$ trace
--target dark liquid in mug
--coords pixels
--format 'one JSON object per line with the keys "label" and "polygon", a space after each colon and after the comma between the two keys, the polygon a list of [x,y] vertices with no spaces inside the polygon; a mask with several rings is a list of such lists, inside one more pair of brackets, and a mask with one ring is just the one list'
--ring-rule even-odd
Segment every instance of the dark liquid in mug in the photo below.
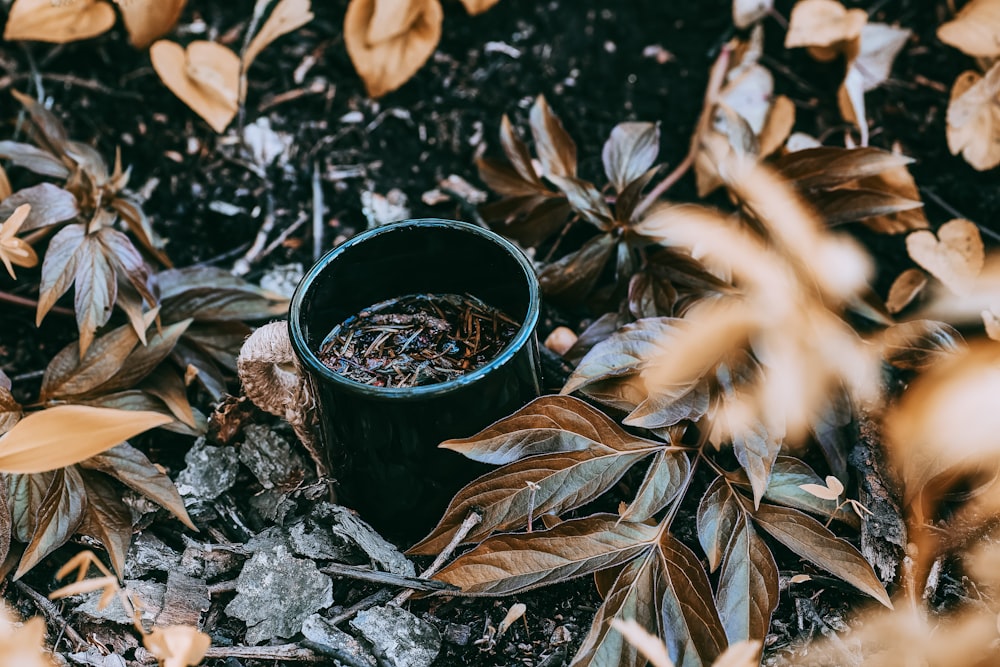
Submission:
{"label": "dark liquid in mug", "polygon": [[335,326],[321,344],[318,355],[321,361],[335,372],[353,381],[377,387],[405,388],[445,382],[477,369],[492,360],[516,335],[521,324],[499,310],[468,294],[411,294],[373,304]]}

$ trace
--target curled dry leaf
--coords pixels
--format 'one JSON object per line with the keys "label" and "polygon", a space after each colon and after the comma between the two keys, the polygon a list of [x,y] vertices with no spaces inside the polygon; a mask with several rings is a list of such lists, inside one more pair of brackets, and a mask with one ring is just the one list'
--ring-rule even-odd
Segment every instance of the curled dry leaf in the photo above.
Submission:
{"label": "curled dry leaf", "polygon": [[922,230],[911,233],[906,240],[907,251],[912,259],[956,294],[965,294],[971,289],[975,280],[983,269],[985,258],[984,246],[978,228],[972,222],[962,219],[955,219],[946,223],[939,228],[936,236],[928,230]]}
{"label": "curled dry leaf", "polygon": [[988,170],[1000,164],[1000,114],[1000,63],[996,63],[983,77],[975,71],[966,71],[959,75],[952,87],[946,118],[946,131],[949,150],[956,155],[961,153],[964,159],[977,170]]}
{"label": "curled dry leaf", "polygon": [[903,272],[896,278],[891,287],[886,302],[886,308],[890,314],[896,314],[904,309],[917,297],[927,284],[927,275],[919,269],[911,268]]}
{"label": "curled dry leaf", "polygon": [[259,53],[278,38],[304,25],[314,18],[311,8],[311,0],[281,0],[271,13],[267,20],[248,45],[243,55],[243,72],[249,69]]}
{"label": "curled dry leaf", "polygon": [[144,645],[160,662],[161,667],[193,667],[200,664],[211,643],[211,638],[206,634],[199,631],[195,627],[182,625],[174,625],[165,627],[155,627],[148,633],[143,636]]}
{"label": "curled dry leaf", "polygon": [[10,9],[3,37],[6,40],[34,40],[55,43],[64,43],[90,38],[108,31],[114,24],[116,19],[115,12],[111,4],[102,0],[78,0],[70,2],[55,2],[51,0],[16,0]]}
{"label": "curled dry leaf", "polygon": [[230,49],[214,42],[204,41],[194,41],[185,49],[177,43],[161,40],[151,46],[150,55],[154,69],[169,89],[202,118],[217,132],[223,132],[238,111],[240,60]]}
{"label": "curled dry leaf", "polygon": [[30,268],[38,264],[38,258],[33,248],[25,241],[15,236],[28,217],[31,209],[30,204],[21,204],[7,220],[0,225],[0,259],[11,277],[16,279],[12,265]]}
{"label": "curled dry leaf", "polygon": [[149,46],[157,39],[170,32],[178,20],[188,0],[116,0],[132,44],[137,48],[143,49]]}
{"label": "curled dry leaf", "polygon": [[846,9],[838,0],[800,0],[792,10],[785,42],[785,48],[808,47],[812,56],[821,61],[833,60],[841,51],[845,45],[857,39],[867,21],[867,13],[861,9]]}
{"label": "curled dry leaf", "polygon": [[438,0],[351,0],[346,12],[344,26],[344,38],[348,53],[356,69],[364,82],[369,95],[375,99],[400,87],[424,64],[434,51],[440,39],[443,12]]}
{"label": "curled dry leaf", "polygon": [[1000,55],[1000,3],[996,0],[972,0],[961,9],[954,19],[940,26],[937,33],[939,39],[971,56],[985,58],[992,58]]}

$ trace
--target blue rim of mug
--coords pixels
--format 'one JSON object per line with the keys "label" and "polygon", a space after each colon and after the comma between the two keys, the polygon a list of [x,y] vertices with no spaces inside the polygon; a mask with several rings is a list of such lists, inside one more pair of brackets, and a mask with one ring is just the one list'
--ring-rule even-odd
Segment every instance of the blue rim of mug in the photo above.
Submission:
{"label": "blue rim of mug", "polygon": [[[488,230],[470,223],[434,218],[422,218],[401,221],[360,233],[326,254],[303,276],[292,297],[289,313],[289,332],[294,351],[310,372],[350,392],[375,398],[398,399],[424,398],[443,395],[474,384],[513,359],[534,336],[540,312],[540,298],[538,281],[533,267],[524,252],[508,240]],[[303,301],[311,286],[330,263],[356,246],[405,228],[452,229],[476,235],[501,247],[514,259],[523,272],[528,286],[528,305],[524,319],[515,336],[494,359],[480,367],[455,379],[433,384],[401,388],[376,387],[351,380],[335,372],[324,364],[307,343],[305,333],[296,313],[301,314]]]}

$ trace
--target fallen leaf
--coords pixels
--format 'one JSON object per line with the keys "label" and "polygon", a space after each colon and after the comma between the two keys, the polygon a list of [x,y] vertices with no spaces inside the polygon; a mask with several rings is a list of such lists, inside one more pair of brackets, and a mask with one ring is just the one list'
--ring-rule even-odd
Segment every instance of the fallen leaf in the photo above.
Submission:
{"label": "fallen leaf", "polygon": [[217,132],[222,133],[237,113],[240,75],[240,60],[230,49],[214,42],[196,41],[189,44],[186,50],[177,43],[161,40],[151,46],[150,55],[154,69],[169,89],[202,118]]}
{"label": "fallen leaf", "polygon": [[778,95],[774,99],[766,121],[758,136],[759,144],[759,153],[761,157],[767,157],[783,146],[789,137],[794,124],[796,112],[794,104],[791,99],[783,95]]}
{"label": "fallen leaf", "polygon": [[985,259],[984,246],[978,228],[972,222],[962,219],[954,219],[939,227],[936,237],[930,230],[921,230],[911,233],[906,239],[906,246],[911,259],[944,284],[948,289],[957,294],[964,294],[970,290],[974,281],[982,270]]}
{"label": "fallen leaf", "polygon": [[467,11],[471,15],[476,15],[486,11],[496,4],[500,0],[461,0]]}
{"label": "fallen leaf", "polygon": [[277,39],[282,36],[304,25],[313,19],[314,15],[311,10],[311,0],[281,0],[274,8],[267,20],[250,42],[244,52],[242,69],[244,73],[248,70],[260,52]]}
{"label": "fallen leaf", "polygon": [[937,35],[940,40],[973,57],[992,58],[1000,54],[1000,3],[995,0],[972,0],[960,10],[954,19],[938,27]]}
{"label": "fallen leaf", "polygon": [[800,0],[792,10],[789,20],[789,25],[785,40],[785,48],[809,47],[811,56],[824,62],[834,59],[840,52],[844,44],[858,38],[867,20],[867,13],[862,9],[846,9],[838,0]]}
{"label": "fallen leaf", "polygon": [[161,667],[193,667],[201,663],[211,643],[211,638],[206,634],[199,631],[194,627],[182,625],[155,627],[143,636],[143,643],[150,653],[160,661]]}
{"label": "fallen leaf", "polygon": [[143,49],[149,46],[157,39],[171,31],[178,20],[188,0],[116,0],[130,38],[131,44],[137,48]]}
{"label": "fallen leaf", "polygon": [[56,43],[65,43],[90,38],[106,32],[114,25],[116,18],[115,12],[111,4],[100,0],[83,0],[56,2],[52,0],[17,0],[10,8],[3,36],[4,40],[32,40]]}
{"label": "fallen leaf", "polygon": [[400,7],[400,2],[391,0],[351,0],[346,12],[344,24],[344,38],[348,53],[370,96],[376,99],[400,87],[428,60],[440,40],[443,12],[438,0],[405,0],[405,7]]}
{"label": "fallen leaf", "polygon": [[977,170],[988,170],[1000,164],[1000,143],[997,139],[1000,134],[1000,63],[996,63],[983,77],[975,71],[965,71],[957,77],[951,91],[946,118],[946,135],[949,149],[954,156],[961,153],[964,159]]}
{"label": "fallen leaf", "polygon": [[882,23],[867,23],[861,30],[859,52],[850,66],[856,69],[861,76],[863,92],[867,92],[879,86],[889,78],[893,62],[912,34],[910,30]]}
{"label": "fallen leaf", "polygon": [[996,307],[991,307],[990,309],[981,311],[987,336],[991,339],[996,341],[1000,341],[1000,310]]}
{"label": "fallen leaf", "polygon": [[5,602],[0,602],[0,655],[3,659],[3,667],[54,667],[56,663],[51,660],[45,648],[46,634],[45,620],[40,617],[30,619],[23,623],[19,623]]}
{"label": "fallen leaf", "polygon": [[[78,405],[59,405],[26,415],[0,439],[0,472],[29,474],[59,469],[79,462],[103,452],[140,433],[169,422],[171,418],[158,413],[109,409]],[[73,439],[67,439],[65,433],[75,433]]]}
{"label": "fallen leaf", "polygon": [[25,241],[15,236],[28,217],[31,209],[30,204],[22,204],[13,212],[9,218],[0,225],[0,258],[12,279],[16,279],[12,265],[30,268],[38,264],[38,258],[33,248]]}
{"label": "fallen leaf", "polygon": [[886,307],[889,313],[894,314],[898,313],[908,306],[924,288],[927,283],[927,275],[918,268],[911,268],[901,273],[893,282],[886,300]]}

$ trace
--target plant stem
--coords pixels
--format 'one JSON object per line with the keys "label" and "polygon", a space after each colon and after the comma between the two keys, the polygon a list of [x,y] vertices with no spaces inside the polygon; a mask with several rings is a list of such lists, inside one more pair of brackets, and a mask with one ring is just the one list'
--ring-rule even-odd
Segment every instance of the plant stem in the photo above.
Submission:
{"label": "plant stem", "polygon": [[733,48],[726,44],[722,49],[712,68],[708,84],[705,92],[702,110],[694,131],[688,153],[682,162],[653,189],[647,194],[634,211],[633,217],[637,219],[665,192],[684,176],[694,166],[700,147],[700,138],[708,127],[718,94],[724,82]]}
{"label": "plant stem", "polygon": [[[440,569],[458,546],[462,543],[471,530],[482,521],[482,516],[477,510],[471,510],[446,547],[441,551],[428,568],[420,574],[420,579],[428,579]],[[408,589],[403,591],[392,600],[391,604],[398,606],[404,603],[414,593],[413,589]]]}
{"label": "plant stem", "polygon": [[[11,293],[0,290],[0,302],[4,302],[33,309],[37,309],[38,305],[38,301],[18,296]],[[74,316],[73,310],[57,306],[53,306],[49,312],[65,316]]]}

